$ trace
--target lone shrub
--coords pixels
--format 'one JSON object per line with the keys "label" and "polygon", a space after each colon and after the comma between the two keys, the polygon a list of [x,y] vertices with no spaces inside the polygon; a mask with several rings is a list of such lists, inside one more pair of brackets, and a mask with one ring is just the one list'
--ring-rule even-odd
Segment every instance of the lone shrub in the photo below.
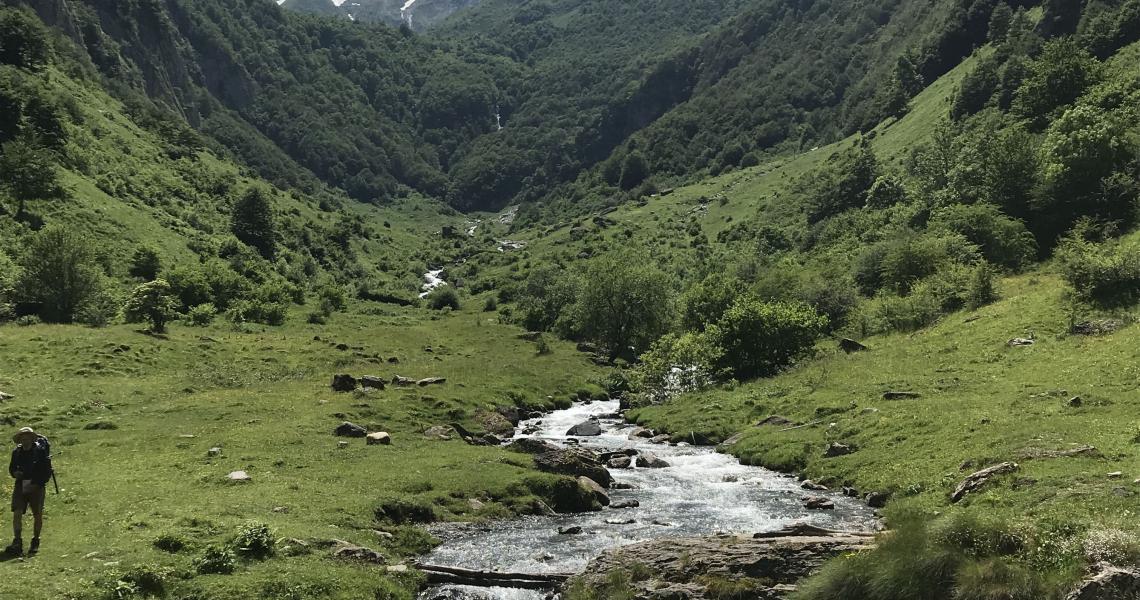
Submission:
{"label": "lone shrub", "polygon": [[612,255],[593,261],[589,266],[583,279],[574,310],[575,316],[584,335],[607,350],[611,360],[632,351],[636,355],[643,351],[668,328],[671,314],[669,305],[670,291],[667,276],[642,257],[634,255]]}
{"label": "lone shrub", "polygon": [[538,355],[543,356],[552,354],[553,350],[550,345],[545,336],[539,336],[536,340],[536,351]]}
{"label": "lone shrub", "polygon": [[459,310],[460,306],[459,296],[455,289],[449,286],[443,286],[434,290],[426,297],[428,305],[431,309],[437,310],[441,310],[445,308],[450,308],[453,310]]}
{"label": "lone shrub", "polygon": [[827,327],[827,319],[807,305],[795,303],[767,303],[751,297],[738,299],[717,324],[707,331],[711,345],[724,353],[713,362],[717,368],[727,370],[739,379],[771,376],[811,352],[815,342]]}
{"label": "lone shrub", "polygon": [[1073,235],[1061,243],[1057,256],[1062,276],[1073,289],[1079,299],[1104,307],[1120,307],[1134,305],[1140,298],[1140,242],[1133,239],[1097,244]]}
{"label": "lone shrub", "polygon": [[252,521],[240,526],[232,542],[237,552],[243,557],[261,559],[272,556],[275,550],[276,540],[272,531],[266,524]]}
{"label": "lone shrub", "polygon": [[425,502],[418,502],[402,499],[392,499],[383,501],[375,510],[375,516],[377,520],[388,520],[395,524],[412,523],[429,523],[435,521],[436,517],[433,507]]}
{"label": "lone shrub", "polygon": [[186,540],[180,536],[173,534],[163,534],[156,538],[153,543],[154,547],[165,552],[174,553],[181,552],[186,546]]}
{"label": "lone shrub", "polygon": [[126,582],[135,590],[135,594],[145,597],[165,597],[167,592],[165,582],[170,573],[162,568],[149,565],[140,565],[132,568],[118,578],[118,582]]}
{"label": "lone shrub", "polygon": [[995,277],[993,269],[989,264],[984,262],[976,266],[966,293],[966,307],[972,311],[994,302],[999,298],[994,281]]}
{"label": "lone shrub", "polygon": [[193,307],[187,315],[187,319],[192,326],[203,327],[210,325],[217,314],[217,309],[212,303],[204,303]]}
{"label": "lone shrub", "polygon": [[57,226],[44,229],[30,238],[21,262],[22,273],[17,286],[19,294],[23,299],[40,305],[40,315],[45,322],[69,323],[74,321],[83,307],[95,299],[103,287],[103,278],[96,262],[92,245],[85,237],[69,229]]}
{"label": "lone shrub", "polygon": [[169,284],[164,279],[159,279],[139,285],[133,290],[124,307],[124,313],[128,322],[150,322],[152,332],[157,333],[165,332],[167,322],[176,316],[176,301]]}
{"label": "lone shrub", "polygon": [[213,545],[207,548],[202,557],[196,560],[194,564],[196,571],[201,574],[232,574],[236,569],[236,555],[229,549],[221,546]]}

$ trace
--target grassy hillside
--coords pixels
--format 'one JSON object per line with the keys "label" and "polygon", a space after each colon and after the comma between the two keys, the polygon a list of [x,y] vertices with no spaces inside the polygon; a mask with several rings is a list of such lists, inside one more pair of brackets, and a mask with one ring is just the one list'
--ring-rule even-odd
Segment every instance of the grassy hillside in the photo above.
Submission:
{"label": "grassy hillside", "polygon": [[[116,599],[163,590],[171,598],[409,598],[420,583],[415,574],[331,559],[336,539],[377,549],[391,565],[431,548],[431,538],[388,507],[410,507],[437,520],[502,518],[535,512],[557,500],[558,478],[534,471],[528,457],[456,441],[428,441],[422,432],[433,425],[455,423],[479,434],[497,407],[550,408],[582,393],[596,394],[600,369],[568,344],[550,340],[547,355],[473,302],[463,310],[436,311],[356,299],[364,290],[402,300],[416,297],[425,270],[449,263],[458,251],[439,237],[442,226],[462,227],[467,220],[441,204],[417,197],[379,207],[355,203],[330,190],[278,190],[235,163],[183,137],[157,135],[96,84],[49,66],[38,72],[4,73],[68,105],[56,172],[62,193],[55,199],[28,199],[18,215],[13,198],[3,197],[0,223],[6,239],[33,240],[45,226],[82,233],[97,257],[107,295],[103,327],[41,324],[28,315],[0,330],[0,390],[13,396],[0,404],[0,420],[7,428],[32,425],[53,439],[62,494],[50,497],[43,549],[37,558],[6,563],[0,597]],[[137,249],[154,248],[164,277],[216,263],[252,291],[277,278],[302,292],[285,306],[284,326],[270,327],[222,313],[209,325],[192,328],[184,317],[163,334],[150,334],[144,325],[121,323],[121,296],[140,281],[127,272]],[[240,249],[231,236],[232,206],[244,189],[265,189],[277,226],[278,255],[272,263]],[[283,540],[269,560],[239,560],[235,575],[199,575],[196,564],[212,546],[233,547],[235,534],[252,523],[270,527],[272,540],[300,539],[309,546]],[[337,394],[328,387],[334,372],[385,377],[445,377],[444,385]],[[392,436],[392,446],[367,446],[359,439],[340,449],[332,429],[347,419]],[[308,324],[323,309],[317,289],[340,289],[347,304]],[[22,254],[16,244],[5,246],[0,282],[9,283]],[[225,476],[236,469],[249,472],[252,483],[229,483]],[[245,281],[251,264],[261,279]]]}

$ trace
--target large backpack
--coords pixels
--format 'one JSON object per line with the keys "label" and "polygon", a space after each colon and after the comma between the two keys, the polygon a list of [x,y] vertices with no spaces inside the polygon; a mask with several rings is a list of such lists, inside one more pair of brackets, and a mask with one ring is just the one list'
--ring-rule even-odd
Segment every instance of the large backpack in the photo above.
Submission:
{"label": "large backpack", "polygon": [[42,462],[46,463],[48,473],[54,476],[54,471],[51,460],[52,457],[50,441],[46,437],[39,435],[34,443],[33,449],[34,449],[36,461],[38,463]]}

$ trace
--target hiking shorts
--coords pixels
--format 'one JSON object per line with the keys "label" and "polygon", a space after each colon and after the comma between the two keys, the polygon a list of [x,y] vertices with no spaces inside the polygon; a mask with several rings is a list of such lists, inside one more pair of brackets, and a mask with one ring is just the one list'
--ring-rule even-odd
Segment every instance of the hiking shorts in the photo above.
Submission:
{"label": "hiking shorts", "polygon": [[30,481],[17,482],[14,487],[11,506],[13,513],[20,514],[25,514],[29,508],[35,514],[42,513],[44,507],[46,496],[46,486],[37,485]]}

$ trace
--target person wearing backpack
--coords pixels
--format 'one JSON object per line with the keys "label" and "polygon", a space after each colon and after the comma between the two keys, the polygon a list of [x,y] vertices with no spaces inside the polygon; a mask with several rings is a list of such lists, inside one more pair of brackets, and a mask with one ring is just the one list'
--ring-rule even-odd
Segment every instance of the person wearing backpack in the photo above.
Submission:
{"label": "person wearing backpack", "polygon": [[34,518],[34,532],[29,549],[29,554],[35,554],[39,549],[43,520],[43,512],[46,496],[46,487],[53,474],[49,441],[28,426],[19,430],[12,439],[18,446],[13,450],[9,470],[10,474],[15,480],[12,502],[14,540],[5,550],[8,554],[19,556],[23,553],[22,529],[24,515],[30,508]]}

